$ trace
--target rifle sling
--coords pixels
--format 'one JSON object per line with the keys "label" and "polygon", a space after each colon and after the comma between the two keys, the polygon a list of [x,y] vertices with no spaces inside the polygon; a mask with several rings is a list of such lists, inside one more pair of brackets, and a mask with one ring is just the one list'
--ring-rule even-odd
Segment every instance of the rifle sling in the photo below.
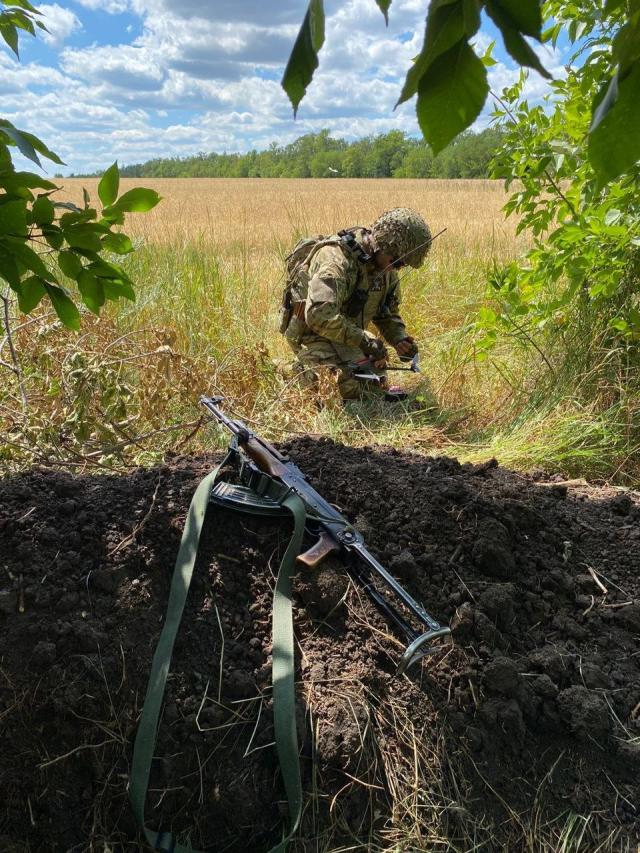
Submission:
{"label": "rifle sling", "polygon": [[[189,844],[181,844],[170,832],[148,828],[144,821],[144,809],[162,704],[175,640],[180,624],[197,556],[200,536],[208,505],[210,493],[221,470],[234,455],[233,449],[219,465],[200,482],[193,497],[185,523],[171,584],[165,621],[153,658],[146,695],[135,739],[129,786],[129,796],[134,814],[150,846],[155,850],[167,853],[198,853]],[[294,676],[295,672],[291,582],[296,557],[300,553],[305,523],[305,507],[299,496],[289,490],[280,504],[293,514],[294,529],[279,569],[274,592],[273,615],[273,661],[272,670],[274,726],[277,753],[289,806],[290,824],[289,833],[268,853],[285,853],[290,839],[297,830],[302,811],[302,794],[296,725]]]}

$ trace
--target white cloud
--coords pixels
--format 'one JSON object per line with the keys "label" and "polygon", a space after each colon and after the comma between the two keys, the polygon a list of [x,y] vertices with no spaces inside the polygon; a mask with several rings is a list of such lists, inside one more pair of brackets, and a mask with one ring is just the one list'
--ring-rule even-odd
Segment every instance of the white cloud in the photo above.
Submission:
{"label": "white cloud", "polygon": [[130,7],[128,0],[75,0],[75,2],[84,7],[95,11],[96,10],[104,11],[110,14],[120,14],[126,12]]}
{"label": "white cloud", "polygon": [[71,10],[64,8],[57,4],[51,5],[42,5],[38,7],[43,16],[43,22],[47,28],[47,31],[40,31],[43,41],[48,44],[54,47],[58,47],[73,33],[82,29],[82,25],[79,19]]}
{"label": "white cloud", "polygon": [[75,50],[65,49],[61,56],[61,65],[64,72],[71,76],[90,81],[102,81],[115,89],[122,89],[131,92],[157,90],[161,84],[164,76],[161,62],[154,52],[142,47],[130,45],[120,45],[116,47],[104,46]]}
{"label": "white cloud", "polygon": [[[133,39],[123,31],[118,44],[96,44],[61,50],[58,69],[35,64],[22,66],[0,51],[0,93],[5,111],[17,125],[38,133],[76,171],[93,171],[114,161],[130,163],[161,156],[181,156],[201,151],[240,151],[267,147],[273,140],[284,145],[301,135],[328,127],[332,134],[350,139],[396,129],[418,134],[413,102],[393,110],[405,75],[422,44],[426,0],[393,0],[388,29],[374,0],[327,0],[326,40],[319,67],[294,123],[291,105],[278,83],[307,5],[306,0],[282,0],[277,4],[254,0],[180,0],[76,0],[81,7],[114,14],[126,11],[139,17]],[[518,72],[503,61],[489,69],[490,84],[497,90],[513,82]],[[539,75],[531,73],[526,92],[533,98],[542,97],[547,85]],[[544,58],[554,71],[562,65],[560,55]],[[481,52],[490,39],[482,31],[475,40]],[[74,13],[55,5],[47,8],[65,11],[77,21]],[[499,42],[495,54],[503,55]]]}

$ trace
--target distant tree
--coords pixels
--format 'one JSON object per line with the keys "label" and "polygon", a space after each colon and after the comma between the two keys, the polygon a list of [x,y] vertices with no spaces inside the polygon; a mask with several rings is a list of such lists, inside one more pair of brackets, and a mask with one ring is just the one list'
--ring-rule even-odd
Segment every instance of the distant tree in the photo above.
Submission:
{"label": "distant tree", "polygon": [[467,131],[435,158],[424,141],[408,137],[400,130],[351,142],[331,137],[328,130],[306,135],[283,147],[273,143],[268,150],[260,152],[252,151],[247,154],[201,154],[183,158],[155,159],[146,163],[123,167],[121,173],[128,176],[145,177],[285,177],[292,178],[323,177],[377,178],[394,177],[416,178],[439,177],[488,177],[488,163],[495,149],[499,146],[502,133],[499,129],[491,128],[477,134]]}

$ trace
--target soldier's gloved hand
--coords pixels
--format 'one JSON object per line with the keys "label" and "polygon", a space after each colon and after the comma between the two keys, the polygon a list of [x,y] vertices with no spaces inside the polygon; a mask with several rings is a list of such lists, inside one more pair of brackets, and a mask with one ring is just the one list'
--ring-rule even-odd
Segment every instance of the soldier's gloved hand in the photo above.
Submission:
{"label": "soldier's gloved hand", "polygon": [[395,348],[401,360],[409,360],[415,356],[418,352],[418,347],[415,341],[411,336],[407,336],[396,344]]}
{"label": "soldier's gloved hand", "polygon": [[360,348],[365,355],[369,356],[373,359],[374,363],[386,361],[387,355],[387,350],[382,340],[369,336],[363,338],[360,344]]}

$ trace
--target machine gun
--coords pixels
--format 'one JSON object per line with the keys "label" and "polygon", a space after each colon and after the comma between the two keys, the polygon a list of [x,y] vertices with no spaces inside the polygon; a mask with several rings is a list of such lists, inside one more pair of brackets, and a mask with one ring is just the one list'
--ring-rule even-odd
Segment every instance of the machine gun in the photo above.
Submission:
{"label": "machine gun", "polygon": [[[259,515],[279,515],[282,511],[281,502],[293,490],[303,501],[307,514],[307,528],[318,537],[313,546],[297,556],[297,564],[308,569],[316,568],[329,554],[338,554],[344,558],[348,572],[362,588],[378,609],[402,635],[407,643],[398,668],[399,675],[423,657],[441,647],[435,641],[450,634],[450,629],[442,625],[419,604],[366,548],[362,534],[333,506],[309,485],[304,474],[296,465],[269,443],[253,432],[242,421],[229,418],[218,406],[224,398],[203,396],[199,399],[217,421],[232,433],[231,460],[238,468],[240,484],[219,481],[212,490],[210,500],[219,506]],[[381,587],[391,592],[410,616],[406,616],[382,592]]]}

